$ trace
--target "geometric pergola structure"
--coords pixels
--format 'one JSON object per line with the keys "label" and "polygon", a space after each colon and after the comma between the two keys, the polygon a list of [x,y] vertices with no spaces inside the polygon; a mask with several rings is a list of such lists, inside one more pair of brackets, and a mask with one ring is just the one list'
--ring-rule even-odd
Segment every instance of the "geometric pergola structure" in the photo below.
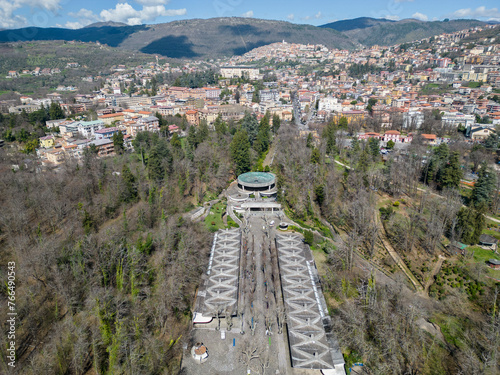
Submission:
{"label": "geometric pergola structure", "polygon": [[302,241],[302,237],[294,234],[277,234],[276,240],[284,301],[287,313],[287,326],[292,364],[294,368],[313,369],[334,369],[338,367],[343,371],[343,359],[341,353],[339,362],[338,348],[333,348],[325,330],[325,324],[330,319],[326,310],[326,304],[318,281],[314,263],[310,250],[306,254],[306,248]]}
{"label": "geometric pergola structure", "polygon": [[196,311],[206,317],[210,316],[215,317],[218,310],[221,317],[228,313],[235,316],[237,312],[238,284],[239,284],[239,266],[241,242],[240,230],[237,227],[232,229],[220,230],[215,233],[207,271],[207,276],[203,289],[198,294],[198,301]]}

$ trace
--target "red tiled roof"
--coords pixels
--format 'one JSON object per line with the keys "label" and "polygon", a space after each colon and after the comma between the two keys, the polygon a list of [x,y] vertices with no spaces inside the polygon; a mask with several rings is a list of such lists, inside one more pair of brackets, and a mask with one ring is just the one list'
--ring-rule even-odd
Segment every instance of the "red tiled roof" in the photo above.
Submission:
{"label": "red tiled roof", "polygon": [[123,116],[123,113],[121,112],[117,112],[119,113],[114,113],[105,115],[97,116],[100,118],[111,118],[116,117]]}
{"label": "red tiled roof", "polygon": [[432,140],[436,139],[436,135],[434,134],[421,134],[421,136],[425,139]]}

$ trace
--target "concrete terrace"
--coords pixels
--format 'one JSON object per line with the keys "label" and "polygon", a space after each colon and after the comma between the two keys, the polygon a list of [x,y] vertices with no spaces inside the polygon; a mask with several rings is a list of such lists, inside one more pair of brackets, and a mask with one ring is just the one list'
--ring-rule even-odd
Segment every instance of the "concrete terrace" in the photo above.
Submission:
{"label": "concrete terrace", "polygon": [[240,249],[241,245],[240,229],[220,230],[215,234],[209,261],[206,278],[203,287],[199,290],[195,311],[202,314],[206,317],[215,317],[218,311],[220,316],[225,316],[225,314],[236,315],[237,309]]}
{"label": "concrete terrace", "polygon": [[325,302],[319,282],[316,268],[310,250],[303,244],[300,236],[293,234],[277,234],[276,240],[283,293],[287,315],[287,325],[292,364],[293,368],[314,369],[333,369],[337,366],[343,368],[344,361],[338,347],[327,335],[325,329],[330,330],[331,325]]}

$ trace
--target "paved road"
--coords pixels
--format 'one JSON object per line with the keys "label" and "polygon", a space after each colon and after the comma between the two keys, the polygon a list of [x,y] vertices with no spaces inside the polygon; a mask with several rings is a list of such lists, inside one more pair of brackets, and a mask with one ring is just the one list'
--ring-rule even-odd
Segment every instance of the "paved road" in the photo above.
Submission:
{"label": "paved road", "polygon": [[296,97],[293,101],[293,108],[295,120],[295,124],[298,128],[300,130],[309,130],[308,123],[311,117],[312,111],[312,109],[310,112],[307,118],[306,124],[302,124],[301,121],[301,115],[300,106],[298,101],[298,97]]}

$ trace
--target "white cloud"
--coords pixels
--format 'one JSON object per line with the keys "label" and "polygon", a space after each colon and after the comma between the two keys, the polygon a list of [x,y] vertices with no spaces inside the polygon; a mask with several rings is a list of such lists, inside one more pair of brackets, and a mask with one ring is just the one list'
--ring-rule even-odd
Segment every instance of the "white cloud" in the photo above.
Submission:
{"label": "white cloud", "polygon": [[382,17],[380,18],[382,18],[394,21],[396,21],[400,20],[400,17],[397,15],[386,15]]}
{"label": "white cloud", "polygon": [[411,17],[422,21],[428,21],[428,16],[422,13],[418,12],[414,13]]}
{"label": "white cloud", "polygon": [[14,3],[18,3],[21,7],[24,6],[28,6],[32,8],[46,9],[54,13],[58,11],[61,7],[59,3],[60,3],[60,0],[15,0]]}
{"label": "white cloud", "polygon": [[[25,26],[28,24],[28,20],[23,16],[14,13],[24,7],[29,7],[33,11],[35,8],[48,11],[54,14],[61,8],[60,4],[60,0],[0,0],[0,27],[7,28],[17,28]],[[36,26],[47,26],[45,25],[35,25]]]}
{"label": "white cloud", "polygon": [[[19,8],[19,5],[17,5],[13,2],[4,0],[0,0],[0,27],[7,28],[15,27],[18,22],[22,25],[27,21],[21,22],[20,16],[13,16],[13,12]],[[19,17],[16,21],[15,17]]]}
{"label": "white cloud", "polygon": [[127,3],[118,3],[115,8],[100,11],[100,17],[102,21],[109,21],[122,22],[131,25],[139,25],[145,23],[145,21],[152,21],[159,17],[164,17],[185,15],[187,11],[185,9],[166,9],[163,5],[149,6],[144,6],[142,10],[137,10]]}
{"label": "white cloud", "polygon": [[[0,27],[9,28],[16,28],[25,26],[29,23],[26,17],[14,13],[18,10],[25,7],[30,7],[33,15],[33,9],[40,9],[44,11],[48,11],[54,14],[61,8],[60,4],[60,0],[0,0]],[[36,24],[36,21],[34,26],[38,26],[42,27],[47,25],[44,24]]]}
{"label": "white cloud", "polygon": [[70,12],[67,14],[71,17],[81,19],[88,19],[99,20],[99,17],[93,13],[93,11],[83,8],[76,12]]}
{"label": "white cloud", "polygon": [[318,19],[323,18],[323,16],[320,10],[319,12],[314,15],[309,15],[302,17],[301,16],[301,20],[312,20],[313,18]]}
{"label": "white cloud", "polygon": [[93,23],[101,21],[100,17],[92,12],[94,11],[83,8],[76,12],[70,12],[67,14],[71,17],[78,19],[78,21],[74,22],[68,21],[64,26],[68,28],[75,29],[83,27]]}
{"label": "white cloud", "polygon": [[293,21],[295,19],[295,15],[292,13],[293,14],[289,14],[287,17],[287,19]]}
{"label": "white cloud", "polygon": [[254,14],[253,10],[251,10],[246,12],[242,14],[241,13],[241,17],[246,17],[250,18],[254,16]]}
{"label": "white cloud", "polygon": [[448,18],[485,18],[489,20],[495,20],[500,21],[500,11],[496,8],[487,9],[485,6],[481,6],[475,9],[468,8],[460,9],[450,14]]}
{"label": "white cloud", "polygon": [[169,0],[135,0],[135,2],[139,3],[139,4],[147,6],[156,5],[166,5],[171,1]]}
{"label": "white cloud", "polygon": [[62,25],[58,24],[56,26],[58,27],[70,29],[79,29],[85,26],[87,26],[86,25],[79,22],[71,22],[69,21],[65,23],[67,24]]}

